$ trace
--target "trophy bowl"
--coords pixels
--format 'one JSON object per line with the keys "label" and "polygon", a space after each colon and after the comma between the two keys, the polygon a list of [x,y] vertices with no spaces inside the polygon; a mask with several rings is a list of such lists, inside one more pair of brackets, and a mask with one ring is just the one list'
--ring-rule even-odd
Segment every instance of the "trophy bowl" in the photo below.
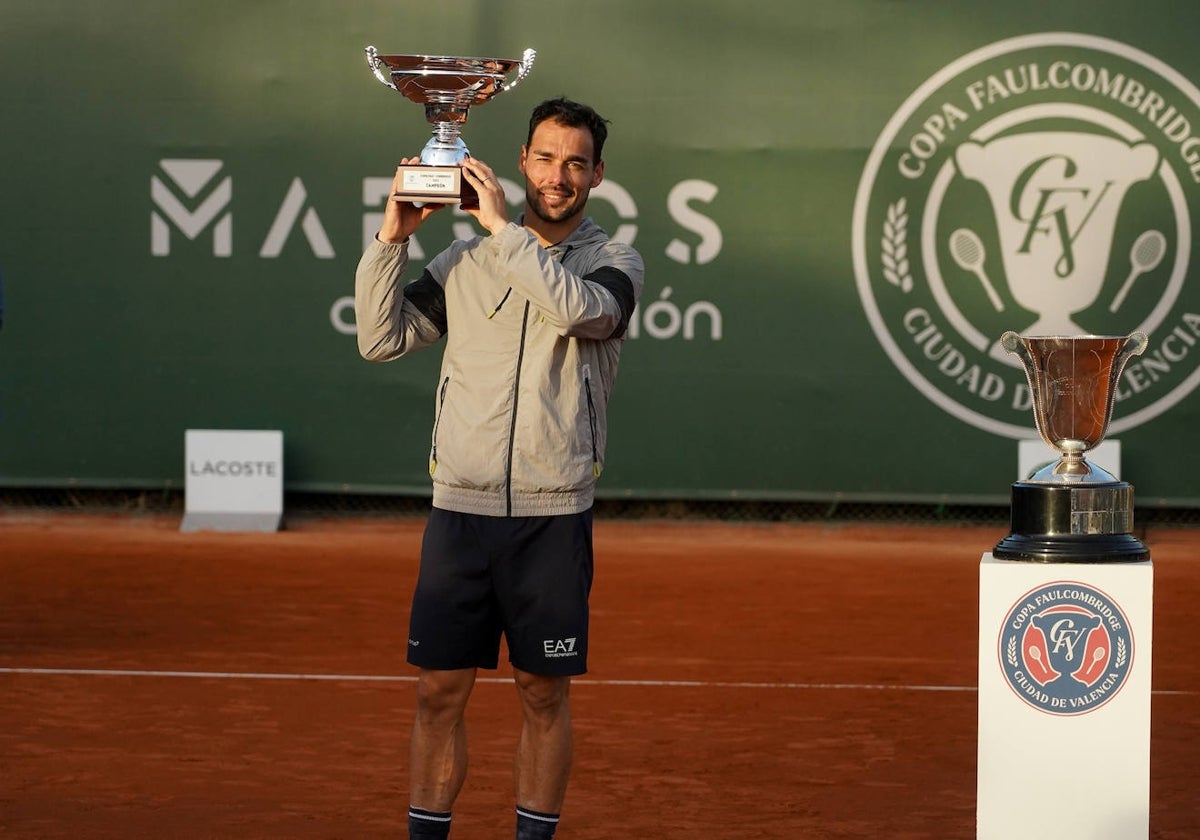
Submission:
{"label": "trophy bowl", "polygon": [[460,164],[470,153],[460,135],[472,106],[484,104],[500,93],[510,90],[525,78],[532,68],[536,53],[533,49],[526,49],[521,59],[506,59],[426,55],[396,55],[379,53],[373,45],[366,50],[368,65],[378,80],[413,102],[424,105],[426,120],[433,125],[432,135],[421,152],[419,164],[399,166],[403,186],[392,198],[417,203],[470,203],[476,198],[473,188],[461,176]]}
{"label": "trophy bowl", "polygon": [[1133,535],[1133,487],[1088,461],[1084,454],[1105,439],[1120,377],[1128,360],[1144,351],[1149,340],[1139,331],[1126,336],[1021,336],[1009,330],[1000,338],[1001,347],[1018,357],[1026,373],[1037,430],[1045,443],[1058,453],[1058,460],[1012,486],[1011,534],[999,542],[992,553],[998,558],[1047,562],[1126,562],[1149,559],[1147,547]]}

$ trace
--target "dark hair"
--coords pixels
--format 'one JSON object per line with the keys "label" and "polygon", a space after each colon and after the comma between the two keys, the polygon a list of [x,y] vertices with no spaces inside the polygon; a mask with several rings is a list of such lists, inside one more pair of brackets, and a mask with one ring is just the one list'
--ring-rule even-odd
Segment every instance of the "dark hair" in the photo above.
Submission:
{"label": "dark hair", "polygon": [[591,132],[594,148],[594,163],[601,161],[603,148],[607,137],[607,125],[609,121],[602,117],[590,107],[561,97],[542,102],[534,108],[530,120],[526,146],[531,143],[535,128],[541,123],[549,119],[571,128],[586,128]]}

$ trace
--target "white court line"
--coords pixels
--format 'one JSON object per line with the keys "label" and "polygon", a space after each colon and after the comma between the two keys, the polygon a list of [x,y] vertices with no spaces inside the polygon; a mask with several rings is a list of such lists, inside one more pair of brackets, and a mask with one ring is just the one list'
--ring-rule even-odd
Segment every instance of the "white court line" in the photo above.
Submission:
{"label": "white court line", "polygon": [[[152,677],[222,679],[416,683],[417,676],[384,675],[266,673],[107,669],[33,668],[14,668],[0,667],[0,674]],[[728,681],[595,679],[576,677],[571,681],[578,686],[606,686],[810,690],[946,692],[977,692],[977,686],[888,685],[880,684],[740,682]],[[476,679],[476,683],[511,684],[511,678],[484,677]],[[1197,692],[1154,690],[1151,694],[1166,695],[1191,695]]]}

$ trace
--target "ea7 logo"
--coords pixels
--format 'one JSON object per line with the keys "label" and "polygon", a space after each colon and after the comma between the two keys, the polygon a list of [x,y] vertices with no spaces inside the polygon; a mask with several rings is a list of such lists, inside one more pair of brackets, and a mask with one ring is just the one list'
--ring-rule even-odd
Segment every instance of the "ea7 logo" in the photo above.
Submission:
{"label": "ea7 logo", "polygon": [[[229,258],[233,254],[232,179],[230,175],[220,176],[224,161],[208,159],[163,159],[159,164],[170,185],[156,174],[151,177],[151,198],[155,206],[151,213],[151,253],[155,256],[170,256],[172,225],[189,240],[194,240],[211,227],[213,256]],[[307,192],[301,178],[293,178],[259,251],[260,258],[275,258],[280,255],[289,236],[298,223],[314,255],[329,260],[336,255],[314,207],[307,206]]]}
{"label": "ea7 logo", "polygon": [[557,640],[544,640],[543,644],[545,655],[549,657],[558,657],[575,655],[576,651],[576,637]]}

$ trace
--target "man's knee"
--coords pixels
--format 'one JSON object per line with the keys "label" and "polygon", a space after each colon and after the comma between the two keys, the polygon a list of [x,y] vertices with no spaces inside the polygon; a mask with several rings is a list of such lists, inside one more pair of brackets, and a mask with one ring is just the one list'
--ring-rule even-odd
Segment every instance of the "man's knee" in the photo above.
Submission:
{"label": "man's knee", "polygon": [[569,698],[570,677],[548,676],[537,675],[515,669],[514,677],[525,713],[536,716],[555,717],[567,709]]}
{"label": "man's knee", "polygon": [[417,691],[417,711],[422,717],[443,718],[447,717],[454,718],[461,717],[464,712],[473,687],[475,676],[474,670],[449,671],[422,670],[418,678]]}

